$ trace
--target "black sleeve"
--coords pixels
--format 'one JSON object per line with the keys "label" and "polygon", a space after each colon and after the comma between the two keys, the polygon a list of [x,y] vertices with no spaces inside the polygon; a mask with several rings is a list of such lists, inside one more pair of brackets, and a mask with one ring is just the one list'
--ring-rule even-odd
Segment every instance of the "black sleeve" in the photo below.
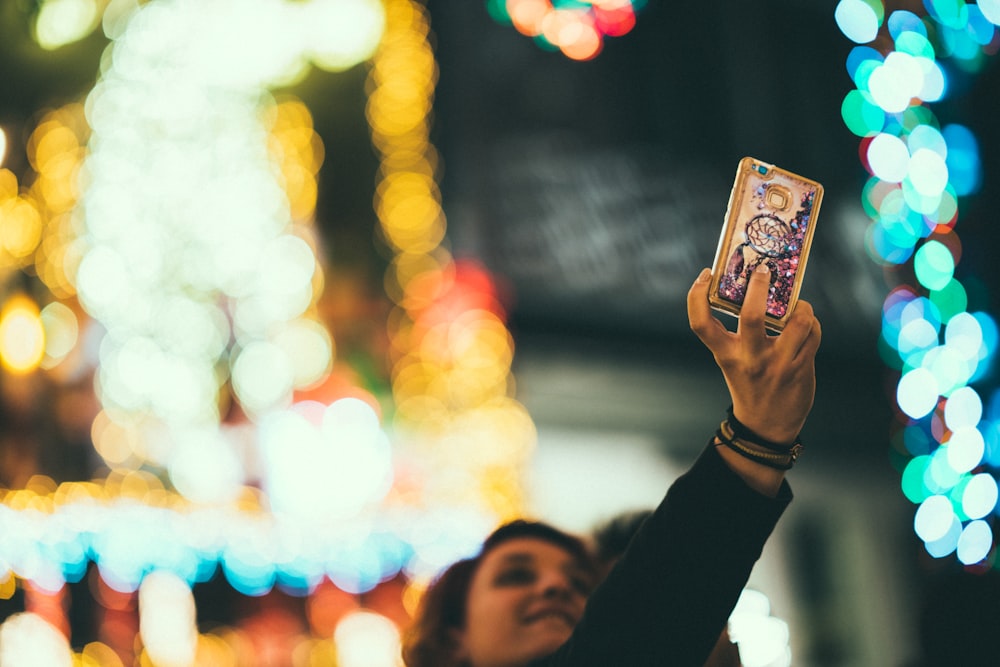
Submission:
{"label": "black sleeve", "polygon": [[688,472],[672,485],[661,504],[640,528],[622,559],[588,600],[586,612],[569,640],[553,655],[533,663],[531,667],[607,667],[620,664],[632,667],[700,667],[707,659],[732,610],[769,535],[793,496],[786,481],[776,499],[766,498],[748,487],[725,463],[710,444]]}

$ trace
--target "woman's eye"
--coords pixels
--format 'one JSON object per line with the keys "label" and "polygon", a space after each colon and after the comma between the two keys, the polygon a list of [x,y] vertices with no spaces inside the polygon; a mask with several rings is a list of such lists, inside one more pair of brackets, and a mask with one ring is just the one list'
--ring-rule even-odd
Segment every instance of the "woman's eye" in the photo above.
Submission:
{"label": "woman's eye", "polygon": [[526,568],[517,568],[503,571],[497,576],[496,583],[499,585],[523,585],[532,583],[535,578],[534,571]]}

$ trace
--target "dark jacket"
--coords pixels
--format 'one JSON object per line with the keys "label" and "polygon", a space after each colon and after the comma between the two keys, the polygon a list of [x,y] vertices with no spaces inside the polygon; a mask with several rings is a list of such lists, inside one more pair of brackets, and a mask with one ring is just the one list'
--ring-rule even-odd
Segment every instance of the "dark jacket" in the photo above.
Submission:
{"label": "dark jacket", "polygon": [[556,653],[531,663],[531,667],[696,667],[703,665],[719,636],[769,535],[793,496],[786,481],[775,499],[770,499],[749,488],[723,461],[710,444],[691,468],[672,485],[660,505],[639,530],[622,558],[588,601],[585,613],[570,638]]}

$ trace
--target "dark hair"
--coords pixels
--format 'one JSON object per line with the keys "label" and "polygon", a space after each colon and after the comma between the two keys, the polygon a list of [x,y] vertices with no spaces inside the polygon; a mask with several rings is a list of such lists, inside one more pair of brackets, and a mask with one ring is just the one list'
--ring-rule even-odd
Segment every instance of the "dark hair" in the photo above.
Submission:
{"label": "dark hair", "polygon": [[609,520],[594,529],[592,537],[594,545],[595,556],[601,565],[608,565],[623,555],[635,534],[648,517],[652,514],[652,510],[643,510],[626,511],[613,517]]}
{"label": "dark hair", "polygon": [[592,558],[581,540],[550,525],[535,521],[517,520],[501,526],[486,538],[478,555],[453,563],[434,581],[423,595],[413,620],[403,638],[403,658],[407,667],[463,667],[455,658],[456,633],[464,628],[468,592],[475,574],[486,555],[501,544],[516,538],[533,538],[551,543],[563,549],[584,566],[587,571],[594,571]]}

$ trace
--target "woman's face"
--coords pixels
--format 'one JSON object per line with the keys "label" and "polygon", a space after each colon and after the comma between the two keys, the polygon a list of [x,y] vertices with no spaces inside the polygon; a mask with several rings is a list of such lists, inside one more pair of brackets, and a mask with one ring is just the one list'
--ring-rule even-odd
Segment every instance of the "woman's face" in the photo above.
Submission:
{"label": "woman's face", "polygon": [[566,641],[582,614],[587,595],[592,585],[590,573],[577,562],[571,554],[553,543],[533,537],[511,539],[498,545],[483,558],[472,580],[467,599],[465,627],[459,635],[459,655],[473,667],[521,667],[532,660],[549,654]]}

